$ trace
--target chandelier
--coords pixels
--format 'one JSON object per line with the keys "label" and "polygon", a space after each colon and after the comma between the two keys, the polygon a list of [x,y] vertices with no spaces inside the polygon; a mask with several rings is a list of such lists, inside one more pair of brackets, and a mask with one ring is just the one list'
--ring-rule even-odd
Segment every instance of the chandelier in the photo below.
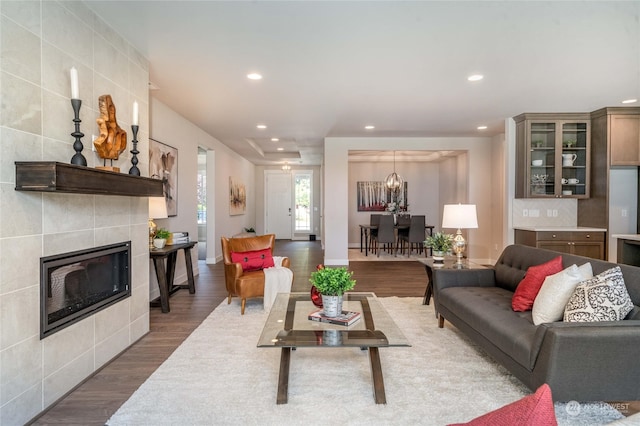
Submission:
{"label": "chandelier", "polygon": [[291,166],[287,163],[289,162],[285,162],[285,164],[281,167],[283,171],[287,172],[291,170]]}
{"label": "chandelier", "polygon": [[404,181],[402,177],[396,173],[395,168],[395,151],[393,151],[393,172],[387,176],[385,180],[385,184],[387,188],[393,191],[399,191],[403,185]]}

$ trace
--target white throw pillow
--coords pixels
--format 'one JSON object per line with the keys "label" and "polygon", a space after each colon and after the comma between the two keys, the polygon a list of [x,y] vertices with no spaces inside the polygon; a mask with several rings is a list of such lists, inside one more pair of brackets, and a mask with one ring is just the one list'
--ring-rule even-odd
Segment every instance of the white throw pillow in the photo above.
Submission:
{"label": "white throw pillow", "polygon": [[620,267],[616,266],[578,285],[575,290],[565,308],[564,321],[569,322],[583,322],[614,321],[623,320],[633,308],[633,304],[628,293]]}
{"label": "white throw pillow", "polygon": [[546,277],[546,278],[534,302],[532,310],[532,318],[535,325],[545,323],[558,321],[562,319],[566,305],[578,284],[583,281],[593,277],[592,268],[590,263],[585,263],[579,267],[574,264],[560,272]]}

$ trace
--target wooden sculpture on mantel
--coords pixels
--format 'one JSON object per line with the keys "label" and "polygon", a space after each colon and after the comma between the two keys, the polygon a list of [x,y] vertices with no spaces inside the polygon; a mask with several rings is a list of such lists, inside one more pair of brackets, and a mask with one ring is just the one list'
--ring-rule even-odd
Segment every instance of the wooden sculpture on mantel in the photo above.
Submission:
{"label": "wooden sculpture on mantel", "polygon": [[[113,160],[118,160],[120,154],[126,149],[127,141],[127,133],[122,129],[118,125],[116,117],[116,109],[114,104],[110,95],[103,95],[99,97],[99,105],[100,117],[96,120],[99,128],[99,137],[94,141],[94,145],[98,154],[103,160],[103,166],[97,166],[98,169],[108,170],[116,172],[120,171],[119,167],[113,167]],[[110,166],[106,165],[106,159],[110,159]]]}

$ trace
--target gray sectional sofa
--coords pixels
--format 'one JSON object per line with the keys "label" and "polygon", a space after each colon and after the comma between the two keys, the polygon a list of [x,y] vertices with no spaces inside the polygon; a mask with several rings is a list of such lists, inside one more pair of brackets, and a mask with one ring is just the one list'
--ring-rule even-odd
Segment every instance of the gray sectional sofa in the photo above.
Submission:
{"label": "gray sectional sofa", "polygon": [[[545,382],[551,387],[554,401],[635,401],[640,399],[640,267],[620,265],[628,292],[634,305],[633,310],[621,321],[570,323],[561,321],[534,325],[531,312],[513,312],[511,305],[513,293],[529,267],[541,264],[557,257],[561,253],[520,245],[513,245],[505,248],[495,267],[483,270],[462,269],[458,270],[434,269],[433,280],[435,306],[441,322],[445,319],[464,333],[533,391]],[[591,262],[594,275],[617,265],[612,263],[563,253],[563,267]]]}

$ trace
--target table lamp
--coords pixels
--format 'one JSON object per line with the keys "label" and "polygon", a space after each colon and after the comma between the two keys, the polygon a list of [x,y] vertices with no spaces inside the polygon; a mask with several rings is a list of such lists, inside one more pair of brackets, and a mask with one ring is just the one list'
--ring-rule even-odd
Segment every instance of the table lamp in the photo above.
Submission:
{"label": "table lamp", "polygon": [[457,265],[462,265],[463,254],[466,246],[466,242],[461,233],[461,229],[467,229],[478,228],[476,208],[476,205],[470,204],[449,204],[444,206],[442,228],[457,228],[456,234],[453,240],[453,250],[456,254],[457,258]]}
{"label": "table lamp", "polygon": [[153,239],[157,231],[157,226],[152,219],[160,219],[167,218],[168,216],[165,198],[163,197],[149,197],[149,219],[148,223],[149,231],[149,248],[150,250],[154,248],[153,243]]}

